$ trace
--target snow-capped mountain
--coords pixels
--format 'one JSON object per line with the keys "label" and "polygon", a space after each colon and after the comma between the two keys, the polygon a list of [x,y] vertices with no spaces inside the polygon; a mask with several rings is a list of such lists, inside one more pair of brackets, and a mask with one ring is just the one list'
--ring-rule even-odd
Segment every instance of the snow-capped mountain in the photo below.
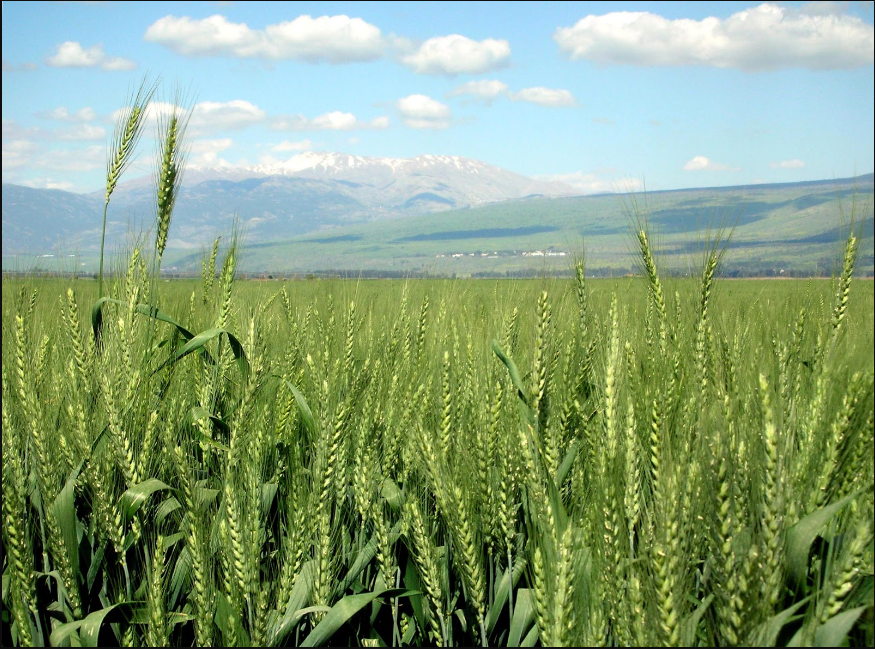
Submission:
{"label": "snow-capped mountain", "polygon": [[457,156],[423,155],[412,158],[392,158],[357,156],[331,152],[303,152],[283,161],[253,166],[247,169],[254,175],[293,177],[327,181],[332,180],[355,184],[363,198],[384,208],[396,207],[406,209],[415,203],[427,211],[474,205],[479,203],[506,200],[538,194],[551,196],[576,194],[575,190],[566,184],[540,182],[476,160]]}
{"label": "snow-capped mountain", "polygon": [[[245,225],[249,243],[273,241],[304,233],[350,223],[431,213],[538,195],[555,196],[577,194],[569,185],[537,181],[476,160],[455,156],[423,155],[408,159],[355,156],[330,152],[304,152],[285,160],[245,167],[188,167],[183,177],[183,187],[176,204],[170,235],[169,247],[199,247],[226,228],[236,214]],[[99,228],[104,191],[85,195],[3,185],[3,253],[44,251],[60,243],[86,251],[100,244],[94,230]],[[123,233],[130,223],[149,224],[154,214],[155,189],[149,176],[121,183],[113,195],[109,212],[109,232]]]}

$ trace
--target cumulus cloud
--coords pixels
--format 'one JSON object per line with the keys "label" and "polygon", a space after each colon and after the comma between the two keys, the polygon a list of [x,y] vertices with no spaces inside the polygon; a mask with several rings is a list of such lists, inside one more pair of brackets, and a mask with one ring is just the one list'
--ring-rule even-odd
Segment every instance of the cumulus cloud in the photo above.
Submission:
{"label": "cumulus cloud", "polygon": [[452,116],[450,108],[444,104],[425,95],[419,94],[413,94],[401,99],[396,102],[396,107],[403,123],[409,127],[419,129],[444,129],[450,125]]}
{"label": "cumulus cloud", "polygon": [[384,116],[367,121],[359,120],[354,114],[340,111],[333,111],[311,119],[302,115],[286,116],[280,116],[273,120],[272,127],[276,130],[306,131],[313,130],[334,130],[339,131],[366,130],[370,129],[377,130],[387,128],[389,124],[389,118]]}
{"label": "cumulus cloud", "polygon": [[264,121],[267,116],[266,112],[250,102],[243,100],[234,100],[227,102],[218,102],[206,101],[197,103],[193,108],[189,123],[189,127],[196,133],[214,132],[226,130],[238,130]]}
{"label": "cumulus cloud", "polygon": [[110,71],[123,71],[136,69],[137,64],[131,60],[120,57],[107,57],[100,43],[85,50],[79,42],[67,41],[57,47],[55,54],[45,59],[46,64],[52,67],[68,68],[66,67],[81,68],[97,67]]}
{"label": "cumulus cloud", "polygon": [[297,152],[308,151],[312,149],[312,142],[308,139],[297,141],[284,141],[272,147],[272,150],[278,152]]}
{"label": "cumulus cloud", "polygon": [[447,97],[454,97],[458,96],[471,97],[480,102],[490,104],[498,97],[507,93],[508,87],[505,83],[497,80],[482,80],[468,82],[459,86],[447,93]]}
{"label": "cumulus cloud", "polygon": [[221,138],[217,139],[197,139],[192,142],[188,158],[188,165],[194,167],[229,167],[233,166],[231,163],[219,157],[219,154],[232,146],[234,141],[230,138]]}
{"label": "cumulus cloud", "polygon": [[606,176],[607,172],[603,173],[599,172],[587,173],[580,171],[571,173],[533,176],[535,180],[564,183],[586,194],[609,193],[626,193],[644,190],[644,183],[638,179],[625,178],[621,180]]}
{"label": "cumulus cloud", "polygon": [[715,162],[704,156],[699,156],[694,157],[683,166],[683,170],[688,171],[738,171],[738,169],[722,163]]}
{"label": "cumulus cloud", "polygon": [[561,52],[574,60],[582,59],[604,64],[623,64],[645,66],[677,66],[698,65],[739,69],[751,72],[784,68],[841,69],[872,65],[875,46],[875,29],[856,17],[831,10],[825,12],[826,2],[795,9],[775,4],[765,3],[736,13],[725,19],[710,17],[700,20],[682,19],[672,20],[647,12],[614,12],[602,15],[589,15],[570,27],[559,27],[553,36]]}
{"label": "cumulus cloud", "polygon": [[319,130],[351,130],[355,129],[358,122],[355,116],[351,113],[337,111],[333,111],[314,118],[311,123],[312,128]]}
{"label": "cumulus cloud", "polygon": [[167,15],[154,23],[145,31],[144,40],[161,44],[179,54],[187,56],[231,56],[244,58],[291,59],[313,62],[339,63],[375,60],[383,55],[386,43],[379,29],[359,18],[351,18],[345,15],[313,17],[304,14],[294,20],[266,26],[263,30],[253,29],[244,23],[235,23],[218,14],[202,19]]}
{"label": "cumulus cloud", "polygon": [[9,140],[2,143],[2,167],[4,171],[23,168],[40,169],[63,172],[76,172],[91,171],[104,168],[105,164],[105,149],[103,145],[94,145],[83,148],[76,148],[45,150],[36,143],[28,140]]}
{"label": "cumulus cloud", "polygon": [[4,119],[2,121],[2,140],[26,140],[37,136],[41,133],[41,129],[37,127],[23,127],[14,120]]}
{"label": "cumulus cloud", "polygon": [[2,144],[2,169],[5,171],[20,168],[29,165],[32,161],[33,157],[39,149],[38,144],[26,139],[14,139],[6,140],[4,135],[4,140]]}
{"label": "cumulus cloud", "polygon": [[49,119],[65,122],[85,122],[97,119],[97,115],[93,108],[87,107],[81,109],[72,114],[67,108],[62,106],[40,114],[40,116]]}
{"label": "cumulus cloud", "polygon": [[73,182],[60,180],[50,177],[42,177],[17,181],[19,182],[17,184],[33,188],[46,189],[55,189],[67,191],[72,191],[77,188]]}
{"label": "cumulus cloud", "polygon": [[511,52],[509,44],[506,40],[488,38],[481,41],[476,41],[457,34],[428,39],[414,51],[400,57],[401,62],[416,73],[453,75],[462,73],[469,74],[479,74],[505,67],[509,64]]}
{"label": "cumulus cloud", "polygon": [[[95,145],[84,147],[46,149],[36,141],[24,138],[6,139],[8,122],[4,119],[4,138],[2,144],[2,159],[3,181],[34,187],[61,189],[74,189],[71,182],[53,179],[50,174],[55,171],[64,174],[71,172],[87,172],[105,168],[105,149],[103,145]],[[38,170],[43,173],[49,172],[44,178],[34,178],[31,173]],[[28,170],[28,178],[22,178],[23,170]]]}
{"label": "cumulus cloud", "polygon": [[[184,117],[188,111],[184,108],[169,102],[154,100],[147,107],[145,118],[147,124],[145,128],[146,132],[154,134],[157,131],[158,125],[163,119],[172,115],[175,111],[180,117]],[[126,107],[115,110],[111,113],[106,121],[114,126],[130,107]]]}
{"label": "cumulus cloud", "polygon": [[[225,102],[202,101],[190,107],[180,106],[171,102],[156,100],[149,104],[146,114],[146,119],[149,124],[147,128],[148,132],[155,132],[161,122],[175,113],[182,118],[188,118],[187,128],[190,135],[195,137],[228,130],[240,130],[267,120],[267,113],[256,105],[244,100],[233,100]],[[110,115],[109,121],[116,124],[126,109],[118,109]]]}
{"label": "cumulus cloud", "polygon": [[36,162],[35,166],[56,171],[89,171],[104,168],[106,163],[105,158],[106,153],[104,145],[94,145],[85,148],[69,149],[64,149],[49,151]]}
{"label": "cumulus cloud", "polygon": [[525,101],[547,107],[567,107],[576,106],[576,101],[571,92],[563,89],[551,89],[543,87],[532,87],[523,89],[518,92],[514,92],[510,93],[511,99],[515,101]]}
{"label": "cumulus cloud", "polygon": [[106,136],[106,131],[103,127],[86,124],[80,124],[70,128],[58,131],[57,136],[60,140],[75,141],[89,141],[104,140]]}
{"label": "cumulus cloud", "polygon": [[611,126],[616,125],[614,121],[608,118],[602,117],[597,117],[592,120],[593,123],[605,126]]}
{"label": "cumulus cloud", "polygon": [[136,69],[137,64],[131,60],[120,57],[108,57],[100,65],[101,68],[108,71],[127,71]]}
{"label": "cumulus cloud", "polygon": [[16,72],[20,71],[24,72],[33,71],[38,69],[38,65],[34,63],[30,62],[26,62],[19,65],[12,64],[11,62],[4,60],[2,62],[2,72]]}
{"label": "cumulus cloud", "polygon": [[784,169],[797,169],[805,167],[805,163],[801,160],[797,159],[789,159],[791,160],[786,160],[776,163],[771,163],[771,168]]}

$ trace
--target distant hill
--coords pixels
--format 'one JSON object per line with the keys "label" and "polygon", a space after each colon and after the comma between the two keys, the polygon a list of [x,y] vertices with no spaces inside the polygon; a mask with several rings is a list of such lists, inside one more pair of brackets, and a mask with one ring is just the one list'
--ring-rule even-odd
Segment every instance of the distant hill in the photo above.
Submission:
{"label": "distant hill", "polygon": [[[560,183],[541,182],[474,160],[452,156],[425,155],[410,159],[362,157],[333,153],[306,152],[279,163],[232,169],[187,168],[170,232],[169,249],[198,248],[228,227],[237,214],[253,242],[284,240],[292,236],[344,225],[469,207],[535,195],[555,196],[575,194],[571,187]],[[85,252],[98,250],[104,198],[103,192],[84,195],[54,190],[43,190],[4,184],[2,201],[3,255],[59,253],[73,248]],[[130,227],[151,226],[154,213],[155,190],[147,177],[118,185],[110,203],[108,230],[110,243],[123,240]]]}
{"label": "distant hill", "polygon": [[[473,208],[371,223],[347,225],[278,242],[248,242],[243,266],[249,271],[275,275],[318,272],[356,276],[391,275],[521,276],[570,270],[574,257],[585,251],[587,268],[598,275],[637,272],[633,236],[638,220],[646,220],[659,255],[660,268],[676,273],[695,272],[709,237],[732,230],[724,265],[725,275],[828,275],[837,270],[852,215],[859,233],[858,272],[873,274],[873,173],[854,178],[777,184],[661,191],[651,193],[520,199]],[[179,272],[199,270],[202,253],[175,256],[169,263]]]}
{"label": "distant hill", "polygon": [[[588,267],[609,273],[631,271],[635,260],[628,255],[636,210],[656,235],[663,263],[676,269],[690,268],[710,230],[734,224],[726,269],[742,274],[821,273],[833,266],[852,212],[862,233],[859,270],[872,273],[872,229],[873,173],[845,179],[575,197],[571,188],[557,183],[542,183],[472,160],[446,156],[421,156],[411,159],[367,158],[337,154],[306,153],[276,165],[241,169],[189,169],[174,214],[164,266],[167,272],[198,272],[202,254],[216,236],[229,233],[235,214],[239,216],[245,239],[244,271],[272,273],[355,272],[428,273],[463,276],[511,275],[567,267],[572,256],[585,248]],[[84,195],[3,184],[3,268],[27,266],[35,256],[76,254],[78,266],[92,267],[99,247],[103,193]],[[109,249],[126,244],[131,234],[151,227],[154,189],[140,179],[119,187],[111,202],[108,223]]]}

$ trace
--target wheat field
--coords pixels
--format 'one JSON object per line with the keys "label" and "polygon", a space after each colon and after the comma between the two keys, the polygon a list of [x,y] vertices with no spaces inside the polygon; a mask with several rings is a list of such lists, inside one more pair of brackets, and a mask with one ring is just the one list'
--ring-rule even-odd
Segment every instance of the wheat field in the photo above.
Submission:
{"label": "wheat field", "polygon": [[[173,116],[161,127],[154,245],[136,247],[98,280],[2,279],[2,642],[22,646],[598,646],[873,645],[873,283],[854,279],[857,239],[850,229],[833,281],[720,281],[725,237],[704,244],[695,279],[664,277],[645,222],[631,231],[641,259],[640,277],[589,281],[582,256],[574,280],[235,282],[241,249],[233,235],[204,254],[202,281],[162,281],[159,269],[183,165],[184,116]],[[108,164],[107,205],[137,125],[130,110]]]}

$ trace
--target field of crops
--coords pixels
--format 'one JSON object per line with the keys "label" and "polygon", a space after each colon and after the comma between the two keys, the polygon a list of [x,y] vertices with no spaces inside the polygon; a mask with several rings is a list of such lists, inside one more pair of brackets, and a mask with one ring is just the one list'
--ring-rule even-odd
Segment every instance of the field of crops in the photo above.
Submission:
{"label": "field of crops", "polygon": [[[157,168],[155,243],[134,249],[122,267],[104,275],[102,240],[99,280],[2,279],[2,640],[3,645],[107,646],[349,646],[874,645],[873,627],[873,284],[853,279],[858,239],[851,232],[834,281],[720,281],[725,238],[703,248],[697,279],[661,280],[643,218],[637,231],[641,276],[619,280],[586,281],[582,259],[573,280],[234,282],[240,252],[234,242],[205,256],[202,282],[165,282],[159,273],[184,163],[184,111],[175,109],[161,120]],[[155,87],[144,84],[119,119],[107,169],[106,210],[119,177],[129,163]]]}
{"label": "field of crops", "polygon": [[617,280],[535,280],[234,282],[235,250],[219,251],[202,282],[159,282],[136,251],[127,269],[110,279],[98,310],[96,281],[3,280],[2,441],[3,643],[82,646],[437,645],[873,645],[873,289],[871,281],[852,280],[853,245],[836,280],[720,281],[718,247],[705,252],[698,280],[661,280],[642,236],[642,277]]}

